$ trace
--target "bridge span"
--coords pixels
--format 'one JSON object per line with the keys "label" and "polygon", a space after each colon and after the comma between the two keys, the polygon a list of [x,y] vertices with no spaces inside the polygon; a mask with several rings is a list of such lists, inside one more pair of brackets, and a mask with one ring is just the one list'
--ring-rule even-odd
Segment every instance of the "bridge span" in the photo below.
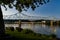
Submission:
{"label": "bridge span", "polygon": [[21,13],[15,13],[17,14],[9,15],[4,15],[3,20],[4,18],[4,22],[5,24],[9,23],[7,24],[13,23],[11,24],[15,23],[13,24],[19,24],[20,27],[22,23],[32,24],[32,25],[36,23],[43,24],[55,25],[59,25],[60,23],[60,19],[59,18],[51,17],[47,17],[35,16],[31,16]]}

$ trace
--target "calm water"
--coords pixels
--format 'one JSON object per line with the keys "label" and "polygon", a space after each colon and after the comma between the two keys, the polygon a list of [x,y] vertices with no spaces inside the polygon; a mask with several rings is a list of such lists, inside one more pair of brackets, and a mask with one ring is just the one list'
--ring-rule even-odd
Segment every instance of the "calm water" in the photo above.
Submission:
{"label": "calm water", "polygon": [[[22,23],[21,28],[25,29],[29,29],[32,30],[37,33],[45,34],[49,35],[50,34],[56,34],[59,39],[60,37],[60,27],[58,26],[49,26],[42,24],[33,24],[35,25],[29,24],[23,24]],[[14,28],[19,26],[17,25],[19,24],[10,24],[8,25],[8,24],[4,26],[13,26]]]}

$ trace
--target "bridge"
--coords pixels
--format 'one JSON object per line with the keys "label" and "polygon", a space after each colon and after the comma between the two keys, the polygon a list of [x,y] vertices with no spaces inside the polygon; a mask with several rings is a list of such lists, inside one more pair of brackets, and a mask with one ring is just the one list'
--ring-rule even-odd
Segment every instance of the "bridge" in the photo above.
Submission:
{"label": "bridge", "polygon": [[[32,16],[22,13],[15,13],[17,14],[8,15],[4,15],[3,19],[6,21],[9,21],[7,20],[11,21],[14,20],[12,21],[17,21],[13,23],[18,23],[21,27],[21,23],[28,23],[26,24],[31,23],[31,24],[38,23],[42,23],[46,24],[47,22],[47,25],[49,21],[50,22],[50,26],[51,24],[52,26],[55,21],[58,25],[60,21],[60,19],[58,18],[48,16],[50,17],[46,17],[36,16]],[[6,22],[5,21],[5,23],[6,23]]]}
{"label": "bridge", "polygon": [[47,20],[52,20],[56,21],[60,20],[60,19],[55,17],[52,17],[48,16],[50,17],[46,17],[36,16],[32,16],[22,13],[15,13],[17,14],[8,15],[4,15],[3,19],[8,19],[12,20],[17,19],[18,21],[18,19],[22,20],[20,19],[24,20],[22,19],[27,20],[42,20],[40,19]]}

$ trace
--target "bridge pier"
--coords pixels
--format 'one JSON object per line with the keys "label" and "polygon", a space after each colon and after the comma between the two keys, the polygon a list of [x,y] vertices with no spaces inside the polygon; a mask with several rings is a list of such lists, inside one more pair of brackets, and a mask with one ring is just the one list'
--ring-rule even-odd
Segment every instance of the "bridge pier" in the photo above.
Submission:
{"label": "bridge pier", "polygon": [[33,28],[34,23],[35,22],[31,22]]}
{"label": "bridge pier", "polygon": [[19,27],[21,27],[21,20],[19,20]]}
{"label": "bridge pier", "polygon": [[57,25],[59,25],[59,21],[57,21]]}
{"label": "bridge pier", "polygon": [[51,20],[50,23],[51,26],[53,26],[53,20]]}

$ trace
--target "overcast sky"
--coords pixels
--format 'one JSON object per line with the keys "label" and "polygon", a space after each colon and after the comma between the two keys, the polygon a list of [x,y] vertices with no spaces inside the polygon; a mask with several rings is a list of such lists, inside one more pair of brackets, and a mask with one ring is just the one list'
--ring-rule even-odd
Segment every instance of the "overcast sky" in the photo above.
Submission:
{"label": "overcast sky", "polygon": [[[27,9],[29,10],[25,12],[24,10],[22,13],[29,15],[42,16],[53,16],[59,18],[60,18],[60,0],[51,0],[50,2],[39,7],[35,9],[35,11],[30,10],[32,9]],[[8,8],[8,10],[6,12],[3,6],[2,8],[3,14],[6,15],[11,15],[19,12],[14,8],[12,9]]]}

